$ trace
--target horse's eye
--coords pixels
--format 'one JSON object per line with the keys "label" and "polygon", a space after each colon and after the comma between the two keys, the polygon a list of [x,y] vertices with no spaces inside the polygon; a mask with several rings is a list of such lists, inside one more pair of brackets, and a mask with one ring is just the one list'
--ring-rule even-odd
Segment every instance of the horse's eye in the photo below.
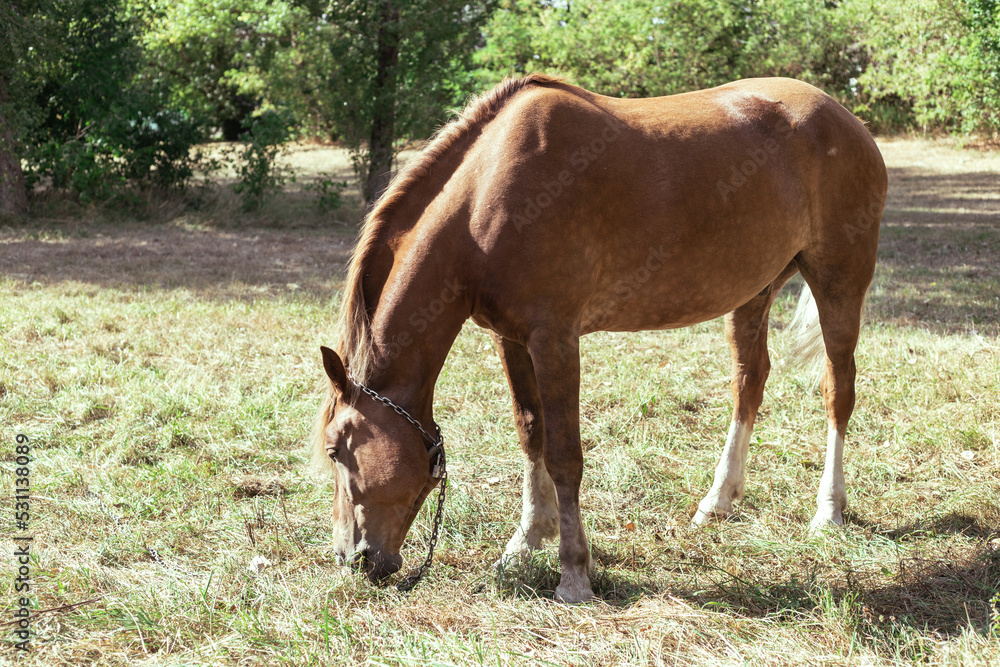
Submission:
{"label": "horse's eye", "polygon": [[326,451],[330,459],[336,461],[340,450],[340,445],[338,439],[331,438],[327,438],[326,443]]}
{"label": "horse's eye", "polygon": [[335,434],[331,433],[332,429],[328,429],[326,440],[326,451],[331,460],[336,461],[340,449],[339,438],[336,437]]}

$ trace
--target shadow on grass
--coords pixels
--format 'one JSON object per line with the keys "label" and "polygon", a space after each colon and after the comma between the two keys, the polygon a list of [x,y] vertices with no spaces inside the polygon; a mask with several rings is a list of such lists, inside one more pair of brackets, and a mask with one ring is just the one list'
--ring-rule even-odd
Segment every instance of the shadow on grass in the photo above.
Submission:
{"label": "shadow on grass", "polygon": [[[693,560],[686,557],[664,570],[663,563],[650,563],[624,545],[591,544],[595,567],[591,582],[595,593],[604,603],[626,609],[645,596],[669,593],[696,606],[749,617],[793,620],[816,609],[838,604],[845,609],[863,637],[902,625],[943,636],[955,635],[969,627],[983,634],[990,632],[993,598],[1000,593],[1000,549],[996,548],[1000,530],[963,513],[951,513],[929,522],[913,523],[890,529],[849,515],[849,523],[894,540],[954,535],[976,538],[973,546],[959,550],[946,545],[934,551],[904,551],[898,561],[885,563],[876,570],[862,571],[815,561],[803,573],[774,576],[736,575],[702,557]],[[523,599],[552,599],[561,575],[557,552],[547,548],[485,575],[477,587],[481,590],[489,589],[499,596]],[[698,571],[693,584],[690,574]]]}
{"label": "shadow on grass", "polygon": [[889,196],[881,228],[878,268],[869,300],[869,309],[875,319],[907,326],[917,326],[946,333],[975,331],[984,335],[1000,335],[1000,266],[996,261],[1000,247],[1000,174],[989,172],[939,174],[903,168],[891,168]]}
{"label": "shadow on grass", "polygon": [[863,606],[859,626],[869,626],[874,630],[886,630],[889,625],[899,624],[945,636],[957,635],[969,627],[981,634],[988,634],[994,612],[992,599],[1000,592],[1000,551],[983,549],[973,554],[953,555],[944,554],[937,558],[904,558],[899,561],[893,584],[869,586],[855,581],[856,591]]}
{"label": "shadow on grass", "polygon": [[878,572],[859,572],[849,569],[838,572],[821,565],[810,568],[805,577],[792,576],[769,580],[762,578],[740,578],[712,567],[708,575],[716,581],[698,590],[676,590],[675,595],[698,606],[747,617],[792,620],[818,609],[835,610],[868,641],[884,642],[907,632],[944,638],[956,636],[969,629],[987,636],[998,610],[994,610],[996,596],[1000,595],[1000,551],[985,538],[975,548],[958,552],[945,548],[940,553],[900,558],[896,563],[883,565]]}
{"label": "shadow on grass", "polygon": [[[553,599],[561,574],[560,566],[555,549],[538,550],[523,559],[516,559],[500,568],[491,568],[474,588],[478,592],[489,590],[500,597],[518,599]],[[623,564],[621,557],[614,552],[606,552],[596,545],[591,545],[594,562],[594,571],[591,577],[592,589],[597,597],[609,605],[627,607],[643,596],[662,587],[662,582],[648,576],[650,568],[621,569],[614,566]]]}
{"label": "shadow on grass", "polygon": [[6,231],[0,236],[0,276],[29,285],[48,285],[71,281],[95,285],[108,289],[185,289],[220,298],[245,298],[248,294],[260,298],[296,291],[327,299],[334,293],[353,246],[354,229],[300,230],[246,229],[202,229],[179,225],[124,225],[94,224],[73,232],[42,229]]}
{"label": "shadow on grass", "polygon": [[929,521],[912,522],[894,527],[888,527],[881,523],[867,520],[849,511],[845,514],[845,520],[866,530],[886,537],[895,541],[909,541],[916,536],[924,538],[945,535],[963,535],[976,538],[985,539],[1000,535],[1000,527],[984,525],[978,518],[962,513],[953,512]]}

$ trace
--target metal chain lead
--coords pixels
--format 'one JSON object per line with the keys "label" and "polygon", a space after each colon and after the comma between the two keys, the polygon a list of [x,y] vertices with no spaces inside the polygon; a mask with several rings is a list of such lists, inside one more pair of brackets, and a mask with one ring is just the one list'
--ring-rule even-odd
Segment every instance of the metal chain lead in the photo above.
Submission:
{"label": "metal chain lead", "polygon": [[437,508],[433,522],[432,530],[429,542],[429,548],[427,556],[424,562],[418,569],[397,585],[397,590],[404,593],[412,590],[432,564],[434,550],[438,540],[440,527],[442,526],[447,483],[447,471],[442,473],[440,484]]}
{"label": "metal chain lead", "polygon": [[436,425],[438,437],[434,438],[423,426],[404,409],[396,404],[390,399],[381,395],[364,385],[357,382],[349,372],[348,374],[349,378],[362,392],[392,409],[416,428],[433,447],[437,447],[443,445],[443,438],[441,438],[440,430]]}
{"label": "metal chain lead", "polygon": [[387,398],[355,380],[353,376],[348,372],[348,378],[366,395],[390,408],[405,419],[419,431],[430,445],[427,453],[432,457],[437,456],[431,473],[433,477],[440,480],[438,502],[432,526],[427,557],[421,566],[397,585],[397,591],[408,592],[413,589],[432,564],[434,550],[438,540],[443,517],[447,483],[447,472],[443,438],[439,426],[435,423],[436,438],[430,435],[417,420],[410,415],[407,411]]}

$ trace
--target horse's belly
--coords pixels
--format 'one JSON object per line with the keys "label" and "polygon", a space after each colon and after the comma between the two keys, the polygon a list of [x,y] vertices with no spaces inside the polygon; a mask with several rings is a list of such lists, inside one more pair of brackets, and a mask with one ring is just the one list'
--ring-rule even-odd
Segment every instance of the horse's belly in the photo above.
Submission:
{"label": "horse's belly", "polygon": [[617,273],[615,281],[606,281],[587,303],[581,315],[582,334],[597,331],[632,331],[677,328],[691,325],[718,317],[738,308],[766,288],[790,262],[793,255],[773,254],[768,262],[760,263],[747,260],[742,265],[738,262],[728,266],[717,264],[706,271],[694,266],[679,266],[663,252],[651,248],[645,261],[635,263],[631,269]]}

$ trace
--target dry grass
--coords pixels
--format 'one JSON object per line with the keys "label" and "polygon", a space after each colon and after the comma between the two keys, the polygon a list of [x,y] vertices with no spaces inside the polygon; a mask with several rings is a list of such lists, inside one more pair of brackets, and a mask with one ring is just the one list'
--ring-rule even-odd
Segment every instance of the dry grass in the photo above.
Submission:
{"label": "dry grass", "polygon": [[[487,338],[472,326],[461,335],[440,378],[435,411],[449,441],[453,489],[435,567],[410,596],[374,587],[338,570],[327,542],[329,492],[304,473],[304,442],[317,405],[318,344],[330,342],[341,277],[354,232],[345,219],[322,226],[295,190],[275,206],[286,215],[234,222],[224,201],[197,210],[169,205],[142,226],[99,212],[0,230],[0,450],[9,461],[16,432],[27,433],[36,445],[33,478],[34,585],[39,614],[30,665],[472,664],[701,665],[993,665],[1000,661],[1000,305],[1000,157],[922,140],[892,140],[881,144],[890,168],[891,188],[879,268],[858,358],[860,380],[846,463],[851,511],[847,527],[818,539],[806,533],[823,459],[824,423],[819,399],[795,373],[776,363],[753,443],[746,498],[731,521],[699,532],[687,522],[707,486],[729,421],[728,354],[719,321],[673,332],[591,336],[584,340],[583,429],[587,466],[583,503],[597,566],[595,604],[568,607],[551,602],[559,568],[552,549],[498,574],[488,569],[512,530],[520,505],[520,468],[505,381]],[[291,156],[306,175],[345,168],[344,155],[314,148]],[[773,359],[783,361],[794,289],[773,311]],[[430,516],[425,512],[415,526],[403,555],[415,564],[424,550]],[[13,605],[12,560],[3,558],[0,583],[5,609]],[[12,516],[5,511],[0,549],[12,553]],[[12,655],[10,634],[3,633],[0,663]]]}

